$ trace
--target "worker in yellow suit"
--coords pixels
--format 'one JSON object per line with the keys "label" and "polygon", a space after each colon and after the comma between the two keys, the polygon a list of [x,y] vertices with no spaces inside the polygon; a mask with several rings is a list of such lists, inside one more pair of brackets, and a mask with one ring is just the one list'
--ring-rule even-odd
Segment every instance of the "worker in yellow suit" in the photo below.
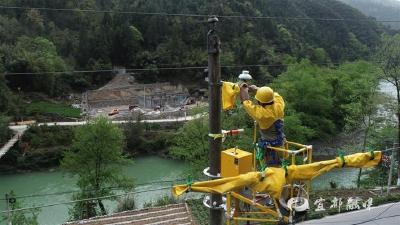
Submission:
{"label": "worker in yellow suit", "polygon": [[[254,85],[249,86],[245,83],[243,83],[240,88],[240,97],[243,107],[246,111],[257,123],[260,129],[260,134],[261,136],[258,145],[266,151],[266,163],[269,165],[279,164],[280,160],[276,152],[268,148],[268,146],[280,147],[284,145],[285,136],[283,130],[283,121],[285,104],[283,98],[269,87],[264,86],[259,88]],[[248,91],[256,92],[255,98],[258,104],[254,104],[250,99]]]}

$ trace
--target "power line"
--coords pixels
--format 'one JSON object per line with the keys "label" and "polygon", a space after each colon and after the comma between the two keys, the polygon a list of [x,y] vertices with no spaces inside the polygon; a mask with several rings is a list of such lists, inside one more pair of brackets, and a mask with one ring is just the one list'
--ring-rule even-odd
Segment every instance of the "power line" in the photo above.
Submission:
{"label": "power line", "polygon": [[[8,75],[25,75],[29,74],[33,75],[38,74],[59,74],[78,73],[88,73],[107,72],[113,72],[117,71],[113,69],[108,69],[106,70],[82,70],[62,71],[58,71],[50,72],[52,71],[38,72],[12,72],[10,73],[6,72],[3,74]],[[203,69],[207,67],[208,66],[194,66],[190,67],[170,67],[152,68],[154,69],[146,68],[138,68],[126,69],[126,71],[134,72],[139,71],[137,72],[144,71],[167,70],[184,70],[199,69]]]}
{"label": "power line", "polygon": [[1,211],[1,213],[15,212],[19,211],[23,211],[27,210],[36,209],[42,208],[55,206],[60,205],[70,204],[80,202],[90,201],[94,200],[105,199],[111,198],[124,196],[134,194],[142,193],[146,192],[150,192],[162,190],[170,189],[170,187],[164,187],[162,188],[152,189],[140,191],[130,192],[125,193],[121,194],[116,194],[112,195],[104,196],[99,197],[82,199],[65,202],[61,202],[50,204],[38,206],[22,208],[6,211]]}
{"label": "power line", "polygon": [[[94,73],[109,72],[113,72],[117,71],[112,69],[109,69],[105,70],[81,70],[61,71],[56,71],[52,72],[48,71],[42,72],[4,72],[4,75],[8,76],[11,75],[43,75],[48,74],[52,75],[57,74],[61,74],[82,73]],[[165,67],[149,69],[150,68],[140,68],[124,69],[128,72],[134,72],[164,70],[187,70],[200,69],[204,69],[208,67],[206,66],[193,66],[189,67]]]}
{"label": "power line", "polygon": [[111,10],[101,10],[89,9],[67,8],[59,8],[37,7],[32,7],[12,6],[8,6],[0,5],[0,8],[5,9],[15,9],[30,10],[53,11],[59,11],[76,12],[97,13],[105,13],[126,14],[145,15],[164,16],[168,16],[175,17],[173,16],[186,17],[209,17],[209,15],[201,14],[194,14],[174,13],[152,12],[127,11]]}
{"label": "power line", "polygon": [[[90,189],[92,190],[72,190],[68,191],[51,193],[39,194],[25,195],[12,197],[17,199],[30,198],[41,197],[57,195],[63,195],[68,194],[81,192],[85,192],[96,191],[95,189]],[[187,179],[178,179],[174,180],[167,180],[150,182],[142,183],[135,184],[135,186],[144,186],[153,184],[172,183],[181,181],[185,181]],[[114,186],[116,187],[112,187],[102,188],[102,190],[119,190],[125,188],[122,186]],[[2,198],[0,201],[5,200],[7,199]],[[139,188],[141,187],[136,187]]]}
{"label": "power line", "polygon": [[[123,14],[144,15],[153,16],[176,17],[184,17],[207,18],[212,15],[207,14],[176,13],[152,12],[129,11],[111,10],[80,9],[76,8],[60,8],[38,7],[9,6],[0,5],[0,9],[9,9],[32,10],[51,11],[55,11],[74,12],[97,13],[106,13]],[[272,16],[256,16],[234,15],[213,15],[219,18],[236,19],[257,19],[280,20],[288,20],[309,21],[313,20],[322,21],[372,21],[386,23],[396,23],[400,22],[400,20],[378,20],[364,19],[342,18],[323,18],[319,17],[315,18],[311,17],[294,17]]]}
{"label": "power line", "polygon": [[[52,72],[48,71],[44,72],[6,72],[2,73],[6,76],[17,75],[47,75],[64,74],[87,73],[92,73],[111,72],[115,72],[115,70],[111,69],[107,70],[82,70],[60,71],[56,71]],[[209,66],[204,65],[206,66],[198,66],[176,67],[163,67],[151,69],[147,68],[136,68],[124,69],[128,72],[142,72],[146,71],[169,70],[196,70],[205,69]],[[234,65],[224,65],[220,67],[223,68],[234,68],[255,67],[271,67],[290,66],[299,65],[295,63],[292,64],[266,64]],[[317,65],[340,65],[340,63],[317,63],[319,64],[314,64]]]}

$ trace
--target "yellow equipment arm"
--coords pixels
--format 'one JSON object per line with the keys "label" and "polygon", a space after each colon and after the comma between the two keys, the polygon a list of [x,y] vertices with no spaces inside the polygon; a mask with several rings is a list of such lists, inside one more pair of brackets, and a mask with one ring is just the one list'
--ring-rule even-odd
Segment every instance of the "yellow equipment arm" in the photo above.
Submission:
{"label": "yellow equipment arm", "polygon": [[284,185],[296,180],[310,180],[329,171],[334,168],[350,167],[359,168],[372,167],[378,165],[381,159],[381,151],[374,151],[376,152],[359,153],[341,157],[337,157],[336,159],[312,163],[305,165],[292,165],[288,167],[286,176],[284,168],[276,168],[272,167],[268,168],[264,171],[264,175],[260,172],[251,172],[237,176],[208,181],[198,182],[191,185],[177,185],[173,187],[172,191],[175,196],[179,196],[188,191],[223,194],[232,191],[239,190],[244,187],[248,187],[260,193],[269,193],[274,199],[279,199]]}
{"label": "yellow equipment arm", "polygon": [[375,166],[380,162],[381,158],[381,151],[377,151],[373,152],[363,153],[358,153],[342,157],[344,158],[338,157],[332,160],[322,161],[304,165],[292,165],[288,167],[288,172],[287,181],[290,182],[296,180],[311,180],[318,176],[322,175],[322,174],[327,172],[334,168],[350,167],[357,168],[367,168]]}

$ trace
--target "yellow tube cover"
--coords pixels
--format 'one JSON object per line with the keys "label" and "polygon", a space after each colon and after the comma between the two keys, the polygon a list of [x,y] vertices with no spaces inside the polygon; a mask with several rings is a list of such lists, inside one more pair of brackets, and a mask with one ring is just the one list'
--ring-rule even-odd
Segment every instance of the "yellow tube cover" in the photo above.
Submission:
{"label": "yellow tube cover", "polygon": [[224,194],[230,191],[239,190],[244,187],[248,187],[254,191],[261,193],[269,193],[274,199],[279,199],[283,186],[294,181],[301,180],[310,180],[327,172],[328,172],[334,168],[351,167],[356,168],[366,168],[378,165],[381,159],[381,151],[375,151],[371,156],[371,152],[363,153],[358,153],[342,157],[344,158],[344,163],[341,157],[331,160],[322,161],[304,165],[294,165],[288,166],[287,177],[284,169],[271,167],[265,169],[263,179],[263,173],[259,172],[251,172],[237,176],[208,181],[198,182],[194,183],[190,186],[186,185],[177,185],[173,187],[172,191],[175,196],[181,195],[188,191],[210,193]]}

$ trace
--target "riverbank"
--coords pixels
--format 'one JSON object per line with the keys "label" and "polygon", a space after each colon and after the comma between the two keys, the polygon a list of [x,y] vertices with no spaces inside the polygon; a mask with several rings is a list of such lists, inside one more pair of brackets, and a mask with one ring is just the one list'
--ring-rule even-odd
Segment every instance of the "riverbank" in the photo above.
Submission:
{"label": "riverbank", "polygon": [[[58,126],[31,126],[20,139],[0,160],[0,174],[11,174],[32,172],[39,171],[50,171],[58,168],[65,152],[71,149],[72,144],[76,127]],[[168,151],[170,140],[174,135],[179,126],[176,124],[166,126],[162,126],[157,124],[135,123],[121,124],[120,126],[126,136],[126,143],[124,151],[127,158],[134,158],[139,156],[156,155],[165,158],[169,158]]]}

